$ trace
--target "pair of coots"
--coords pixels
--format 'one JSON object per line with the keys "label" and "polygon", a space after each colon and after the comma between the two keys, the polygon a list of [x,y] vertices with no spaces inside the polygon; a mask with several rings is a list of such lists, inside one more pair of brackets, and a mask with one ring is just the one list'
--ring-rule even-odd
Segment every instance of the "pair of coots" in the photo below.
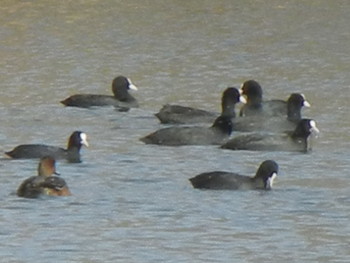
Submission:
{"label": "pair of coots", "polygon": [[142,138],[140,140],[147,144],[155,144],[172,146],[187,145],[219,145],[225,142],[229,137],[233,129],[232,118],[235,118],[235,105],[241,101],[244,101],[238,90],[233,87],[229,87],[223,92],[221,101],[222,103],[222,111],[219,117],[214,118],[217,114],[210,112],[189,107],[185,107],[177,105],[170,105],[164,106],[160,112],[156,116],[165,123],[187,123],[191,121],[198,122],[214,121],[211,127],[197,126],[175,126],[161,129]]}
{"label": "pair of coots", "polygon": [[[243,83],[240,93],[236,88],[228,88],[223,92],[221,103],[222,110],[221,115],[230,116],[234,125],[233,130],[238,131],[278,131],[293,130],[296,126],[297,122],[302,119],[301,113],[302,107],[310,107],[310,105],[306,100],[304,95],[299,93],[292,93],[286,101],[280,100],[262,101],[262,90],[260,84],[253,80],[250,80]],[[178,105],[172,105],[166,104],[155,116],[159,119],[161,123],[168,124],[184,124],[213,123],[218,114],[200,109]],[[236,118],[235,109],[235,105],[240,101],[245,104],[240,111],[240,116],[245,118]],[[246,95],[247,99],[240,95]]]}
{"label": "pair of coots", "polygon": [[[118,76],[113,81],[112,86],[113,96],[90,94],[76,94],[60,102],[67,106],[83,107],[102,106],[106,106],[110,105],[118,107],[137,107],[138,105],[137,100],[128,93],[128,90],[132,89],[137,90],[137,87],[127,78],[123,76]],[[71,162],[80,162],[80,150],[82,145],[88,146],[87,135],[79,130],[72,133],[69,139],[67,149],[65,149],[53,146],[40,144],[31,144],[19,145],[11,151],[5,153],[12,158],[41,158],[45,156],[50,156],[56,159],[65,159]]]}
{"label": "pair of coots", "polygon": [[220,115],[212,127],[169,127],[158,130],[140,139],[142,141],[147,144],[154,144],[166,146],[200,145],[221,145],[221,148],[235,150],[273,151],[286,151],[307,152],[312,149],[312,145],[311,141],[313,137],[316,137],[319,131],[314,120],[310,119],[301,119],[294,130],[281,133],[257,133],[241,134],[229,139],[233,124],[230,119]]}
{"label": "pair of coots", "polygon": [[286,101],[280,100],[273,100],[263,101],[263,93],[262,89],[260,85],[257,81],[253,80],[249,80],[242,83],[241,89],[242,95],[245,95],[247,99],[247,103],[241,108],[239,116],[254,116],[258,115],[273,116],[285,116],[287,113]]}

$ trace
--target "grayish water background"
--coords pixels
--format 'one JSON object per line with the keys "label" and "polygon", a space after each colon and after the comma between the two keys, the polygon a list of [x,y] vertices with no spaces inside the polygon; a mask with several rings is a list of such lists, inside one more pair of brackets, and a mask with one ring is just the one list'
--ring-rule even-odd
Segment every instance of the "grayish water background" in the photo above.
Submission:
{"label": "grayish water background", "polygon": [[[349,262],[350,226],[349,132],[350,66],[350,2],[345,0],[257,1],[45,1],[3,0],[0,7],[0,121],[0,150],[4,152],[21,143],[44,143],[64,146],[72,130],[83,130],[88,134],[91,147],[83,150],[83,164],[58,163],[58,168],[74,193],[73,197],[32,200],[21,199],[13,194],[22,180],[36,173],[37,160],[1,160],[0,262],[313,262]],[[171,102],[220,111],[218,103],[222,90],[228,86],[238,86],[245,80],[254,78],[262,84],[265,98],[287,98],[291,92],[303,92],[313,106],[303,111],[304,115],[315,119],[322,132],[311,154],[224,151],[213,147],[186,147],[174,148],[143,145],[138,138],[160,127],[153,115],[164,103]],[[281,165],[274,191],[200,191],[192,189],[187,179],[201,172],[215,170],[237,171],[246,174],[254,174],[259,163],[266,159],[274,159]],[[89,110],[62,107],[59,101],[75,93],[110,94],[111,79],[120,74],[128,76],[140,89],[135,95],[142,106],[127,113],[119,113],[110,108]]]}

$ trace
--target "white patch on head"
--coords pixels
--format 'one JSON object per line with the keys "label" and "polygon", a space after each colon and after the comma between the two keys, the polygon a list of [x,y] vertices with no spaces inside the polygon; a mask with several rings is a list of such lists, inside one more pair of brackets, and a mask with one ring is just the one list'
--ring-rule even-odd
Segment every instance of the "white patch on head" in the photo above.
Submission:
{"label": "white patch on head", "polygon": [[86,146],[87,148],[89,145],[87,141],[87,135],[85,133],[81,133],[80,136],[81,140],[81,144]]}
{"label": "white patch on head", "polygon": [[309,125],[310,123],[311,129],[311,130],[317,133],[319,133],[320,132],[316,125],[316,122],[314,120],[310,120]]}
{"label": "white patch on head", "polygon": [[138,90],[137,86],[134,85],[129,78],[127,78],[129,85],[129,89],[137,91]]}
{"label": "white patch on head", "polygon": [[248,103],[247,102],[246,98],[244,96],[240,95],[240,102],[244,104]]}
{"label": "white patch on head", "polygon": [[305,107],[311,107],[311,105],[306,99],[305,95],[303,93],[299,93],[300,95],[300,97],[301,95],[304,100],[303,105]]}
{"label": "white patch on head", "polygon": [[268,178],[266,184],[266,189],[271,189],[273,185],[274,179],[277,177],[277,173],[275,172],[271,175],[272,176]]}

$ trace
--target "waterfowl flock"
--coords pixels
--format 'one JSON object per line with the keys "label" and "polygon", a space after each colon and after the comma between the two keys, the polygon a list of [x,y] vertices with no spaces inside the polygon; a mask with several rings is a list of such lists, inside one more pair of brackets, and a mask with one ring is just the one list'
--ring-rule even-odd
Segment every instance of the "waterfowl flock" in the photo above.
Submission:
{"label": "waterfowl flock", "polygon": [[[139,139],[144,143],[162,146],[187,147],[191,145],[215,145],[219,148],[225,150],[246,151],[291,151],[303,154],[312,152],[312,142],[319,132],[314,119],[303,118],[301,112],[303,107],[310,107],[310,104],[302,93],[290,93],[288,100],[263,100],[263,88],[254,80],[248,80],[243,83],[240,89],[229,87],[223,91],[221,101],[221,112],[213,112],[186,106],[165,104],[155,115],[163,125],[167,123],[167,127],[161,128]],[[81,163],[80,151],[82,146],[88,147],[87,134],[81,131],[74,131],[69,138],[67,148],[41,144],[23,144],[16,146],[13,150],[5,152],[7,156],[16,159],[39,159],[38,174],[23,181],[17,189],[18,197],[35,198],[45,195],[50,196],[69,196],[71,193],[66,183],[62,177],[56,176],[56,160],[64,160],[71,163]],[[273,160],[267,160],[262,162],[254,177],[245,176],[235,172],[225,171],[204,172],[188,180],[194,188],[220,190],[245,190],[249,189],[262,190],[271,190],[280,166]],[[127,111],[140,105],[137,100],[128,91],[138,89],[129,79],[123,76],[117,76],[112,83],[112,89],[113,95],[85,94],[77,94],[60,101],[67,107],[77,107],[84,108],[108,106],[112,106],[121,111]],[[237,110],[239,103],[244,104]]]}

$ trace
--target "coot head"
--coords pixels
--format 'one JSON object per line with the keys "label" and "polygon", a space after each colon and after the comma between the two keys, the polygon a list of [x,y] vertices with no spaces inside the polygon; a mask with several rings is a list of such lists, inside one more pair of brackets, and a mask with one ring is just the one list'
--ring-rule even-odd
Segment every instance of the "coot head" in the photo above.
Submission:
{"label": "coot head", "polygon": [[278,165],[275,161],[271,160],[265,160],[260,166],[254,178],[257,179],[262,179],[264,185],[263,186],[264,189],[268,190],[272,189],[274,179],[275,179],[278,173],[278,169],[279,169]]}
{"label": "coot head", "polygon": [[299,93],[292,93],[288,99],[287,102],[287,112],[288,120],[295,122],[299,121],[301,118],[301,111],[302,107],[309,107],[311,106],[309,102],[306,100],[304,95]]}
{"label": "coot head", "polygon": [[231,87],[229,87],[223,92],[222,97],[222,115],[226,115],[228,116],[235,117],[235,105],[240,102],[244,103],[245,104],[246,103],[246,99],[242,96],[241,96],[240,92],[237,88]]}
{"label": "coot head", "polygon": [[303,152],[307,153],[309,151],[312,149],[311,142],[311,138],[314,137],[312,136],[317,137],[319,133],[319,129],[317,128],[316,123],[314,120],[310,119],[301,119],[298,123],[296,128],[293,133],[292,131],[291,137],[295,142],[300,144],[303,145]]}
{"label": "coot head", "polygon": [[246,96],[247,100],[247,104],[243,106],[240,111],[240,116],[256,115],[260,115],[263,111],[262,98],[262,89],[260,85],[257,81],[253,80],[248,80],[243,83],[241,87],[241,94]]}
{"label": "coot head", "polygon": [[305,99],[305,95],[300,93],[292,93],[288,99],[287,101],[288,103],[289,104],[301,107],[309,107],[311,106],[309,102]]}
{"label": "coot head", "polygon": [[112,90],[116,99],[117,99],[120,101],[128,102],[130,100],[135,100],[128,92],[128,90],[138,90],[138,88],[127,78],[123,76],[119,76],[115,78],[112,83]]}
{"label": "coot head", "polygon": [[242,84],[241,89],[242,95],[246,95],[247,97],[247,103],[249,103],[252,99],[255,100],[262,100],[262,96],[263,94],[262,89],[260,85],[257,81],[253,80],[250,80],[246,81]]}
{"label": "coot head", "polygon": [[71,135],[68,142],[68,150],[74,148],[80,149],[83,146],[81,145],[85,145],[87,148],[89,145],[87,140],[87,136],[86,133],[79,131],[74,131]]}

